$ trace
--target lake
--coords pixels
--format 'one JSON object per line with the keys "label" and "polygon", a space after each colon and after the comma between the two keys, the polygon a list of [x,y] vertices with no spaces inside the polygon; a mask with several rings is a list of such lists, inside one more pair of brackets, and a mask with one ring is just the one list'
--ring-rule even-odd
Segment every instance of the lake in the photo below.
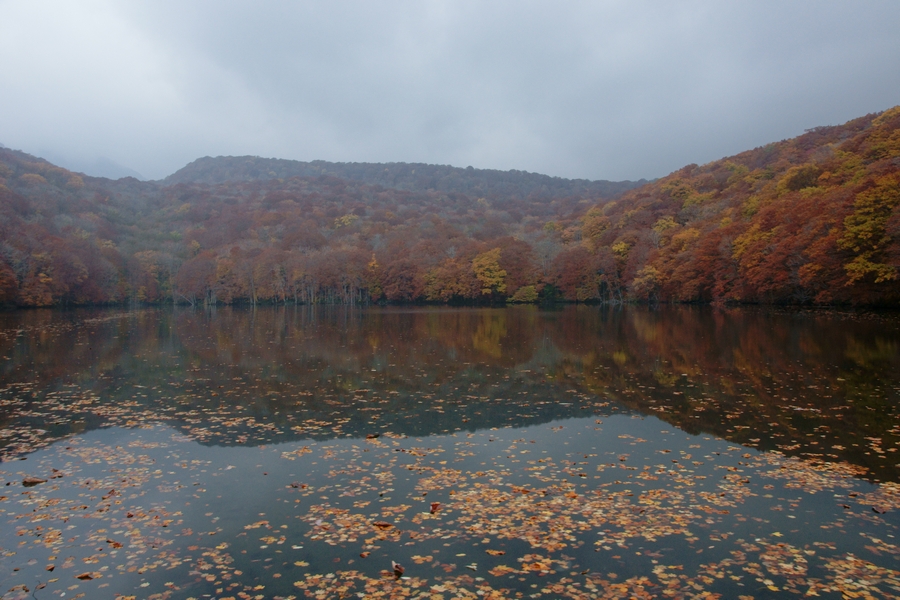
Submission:
{"label": "lake", "polygon": [[257,308],[34,310],[0,314],[0,598],[474,598],[762,598],[807,595],[825,598],[900,598],[900,457],[900,313],[696,307],[432,308],[259,307]]}

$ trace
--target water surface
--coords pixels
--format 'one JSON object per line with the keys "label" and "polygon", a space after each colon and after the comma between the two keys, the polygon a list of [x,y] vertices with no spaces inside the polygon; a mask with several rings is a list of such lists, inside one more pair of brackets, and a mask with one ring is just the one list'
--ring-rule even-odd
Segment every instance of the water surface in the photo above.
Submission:
{"label": "water surface", "polygon": [[[799,593],[833,598],[900,595],[897,542],[900,324],[897,314],[695,308],[435,309],[260,308],[256,309],[30,311],[0,314],[0,592],[3,598],[86,598],[493,597],[776,597]],[[48,481],[25,487],[26,476]]]}

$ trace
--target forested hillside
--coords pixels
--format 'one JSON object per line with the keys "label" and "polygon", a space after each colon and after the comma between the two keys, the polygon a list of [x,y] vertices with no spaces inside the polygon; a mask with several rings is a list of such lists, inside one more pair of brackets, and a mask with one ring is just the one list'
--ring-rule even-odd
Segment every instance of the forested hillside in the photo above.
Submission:
{"label": "forested hillside", "polygon": [[0,148],[0,303],[21,306],[139,302],[229,303],[233,302],[346,303],[371,302],[532,302],[546,300],[623,302],[627,300],[898,305],[900,244],[900,111],[899,107],[834,127],[817,128],[803,135],[702,166],[690,165],[666,177],[625,192],[634,184],[560,179],[516,171],[502,172],[425,165],[301,162],[248,157],[200,159],[162,182],[115,181],[78,175],[19,152]]}
{"label": "forested hillside", "polygon": [[[603,206],[597,218],[610,227],[593,241],[600,254],[610,251],[617,261],[619,284],[628,298],[673,301],[736,301],[774,303],[846,303],[895,305],[900,299],[900,284],[897,277],[900,264],[900,106],[880,114],[859,118],[841,126],[816,128],[799,137],[756,149],[700,167],[692,164],[662,179],[625,195],[620,201]],[[577,281],[591,290],[591,278],[583,275]]]}

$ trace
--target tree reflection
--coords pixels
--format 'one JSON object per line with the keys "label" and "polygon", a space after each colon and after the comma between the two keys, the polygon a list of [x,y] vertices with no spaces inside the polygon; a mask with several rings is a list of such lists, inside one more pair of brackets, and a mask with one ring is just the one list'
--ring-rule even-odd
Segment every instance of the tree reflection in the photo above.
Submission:
{"label": "tree reflection", "polygon": [[213,310],[67,311],[38,310],[3,314],[0,323],[0,422],[5,454],[26,451],[35,443],[106,424],[137,424],[157,420],[173,423],[206,444],[260,443],[304,437],[365,434],[382,431],[420,435],[456,430],[508,426],[621,410],[656,416],[692,434],[710,433],[742,444],[825,460],[846,460],[867,468],[874,478],[898,480],[895,449],[900,428],[896,405],[900,386],[899,318],[895,315],[683,307],[614,309],[577,306],[542,312],[533,307],[501,309],[392,308],[360,310],[303,306]]}

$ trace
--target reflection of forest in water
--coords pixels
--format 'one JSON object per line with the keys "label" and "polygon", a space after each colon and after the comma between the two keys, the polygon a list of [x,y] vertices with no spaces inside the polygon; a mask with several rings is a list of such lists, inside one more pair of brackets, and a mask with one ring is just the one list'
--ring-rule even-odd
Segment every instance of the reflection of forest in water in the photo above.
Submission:
{"label": "reflection of forest in water", "polygon": [[516,425],[623,410],[651,414],[692,433],[708,432],[747,445],[832,460],[846,460],[868,468],[874,478],[898,480],[897,464],[900,315],[678,307],[618,309],[571,306],[552,312],[529,307],[500,309],[273,307],[206,311],[27,311],[3,314],[0,323],[0,424],[7,453],[27,451],[31,444],[110,423],[136,425],[161,419],[205,442],[231,444],[393,431],[417,436],[456,430]]}

